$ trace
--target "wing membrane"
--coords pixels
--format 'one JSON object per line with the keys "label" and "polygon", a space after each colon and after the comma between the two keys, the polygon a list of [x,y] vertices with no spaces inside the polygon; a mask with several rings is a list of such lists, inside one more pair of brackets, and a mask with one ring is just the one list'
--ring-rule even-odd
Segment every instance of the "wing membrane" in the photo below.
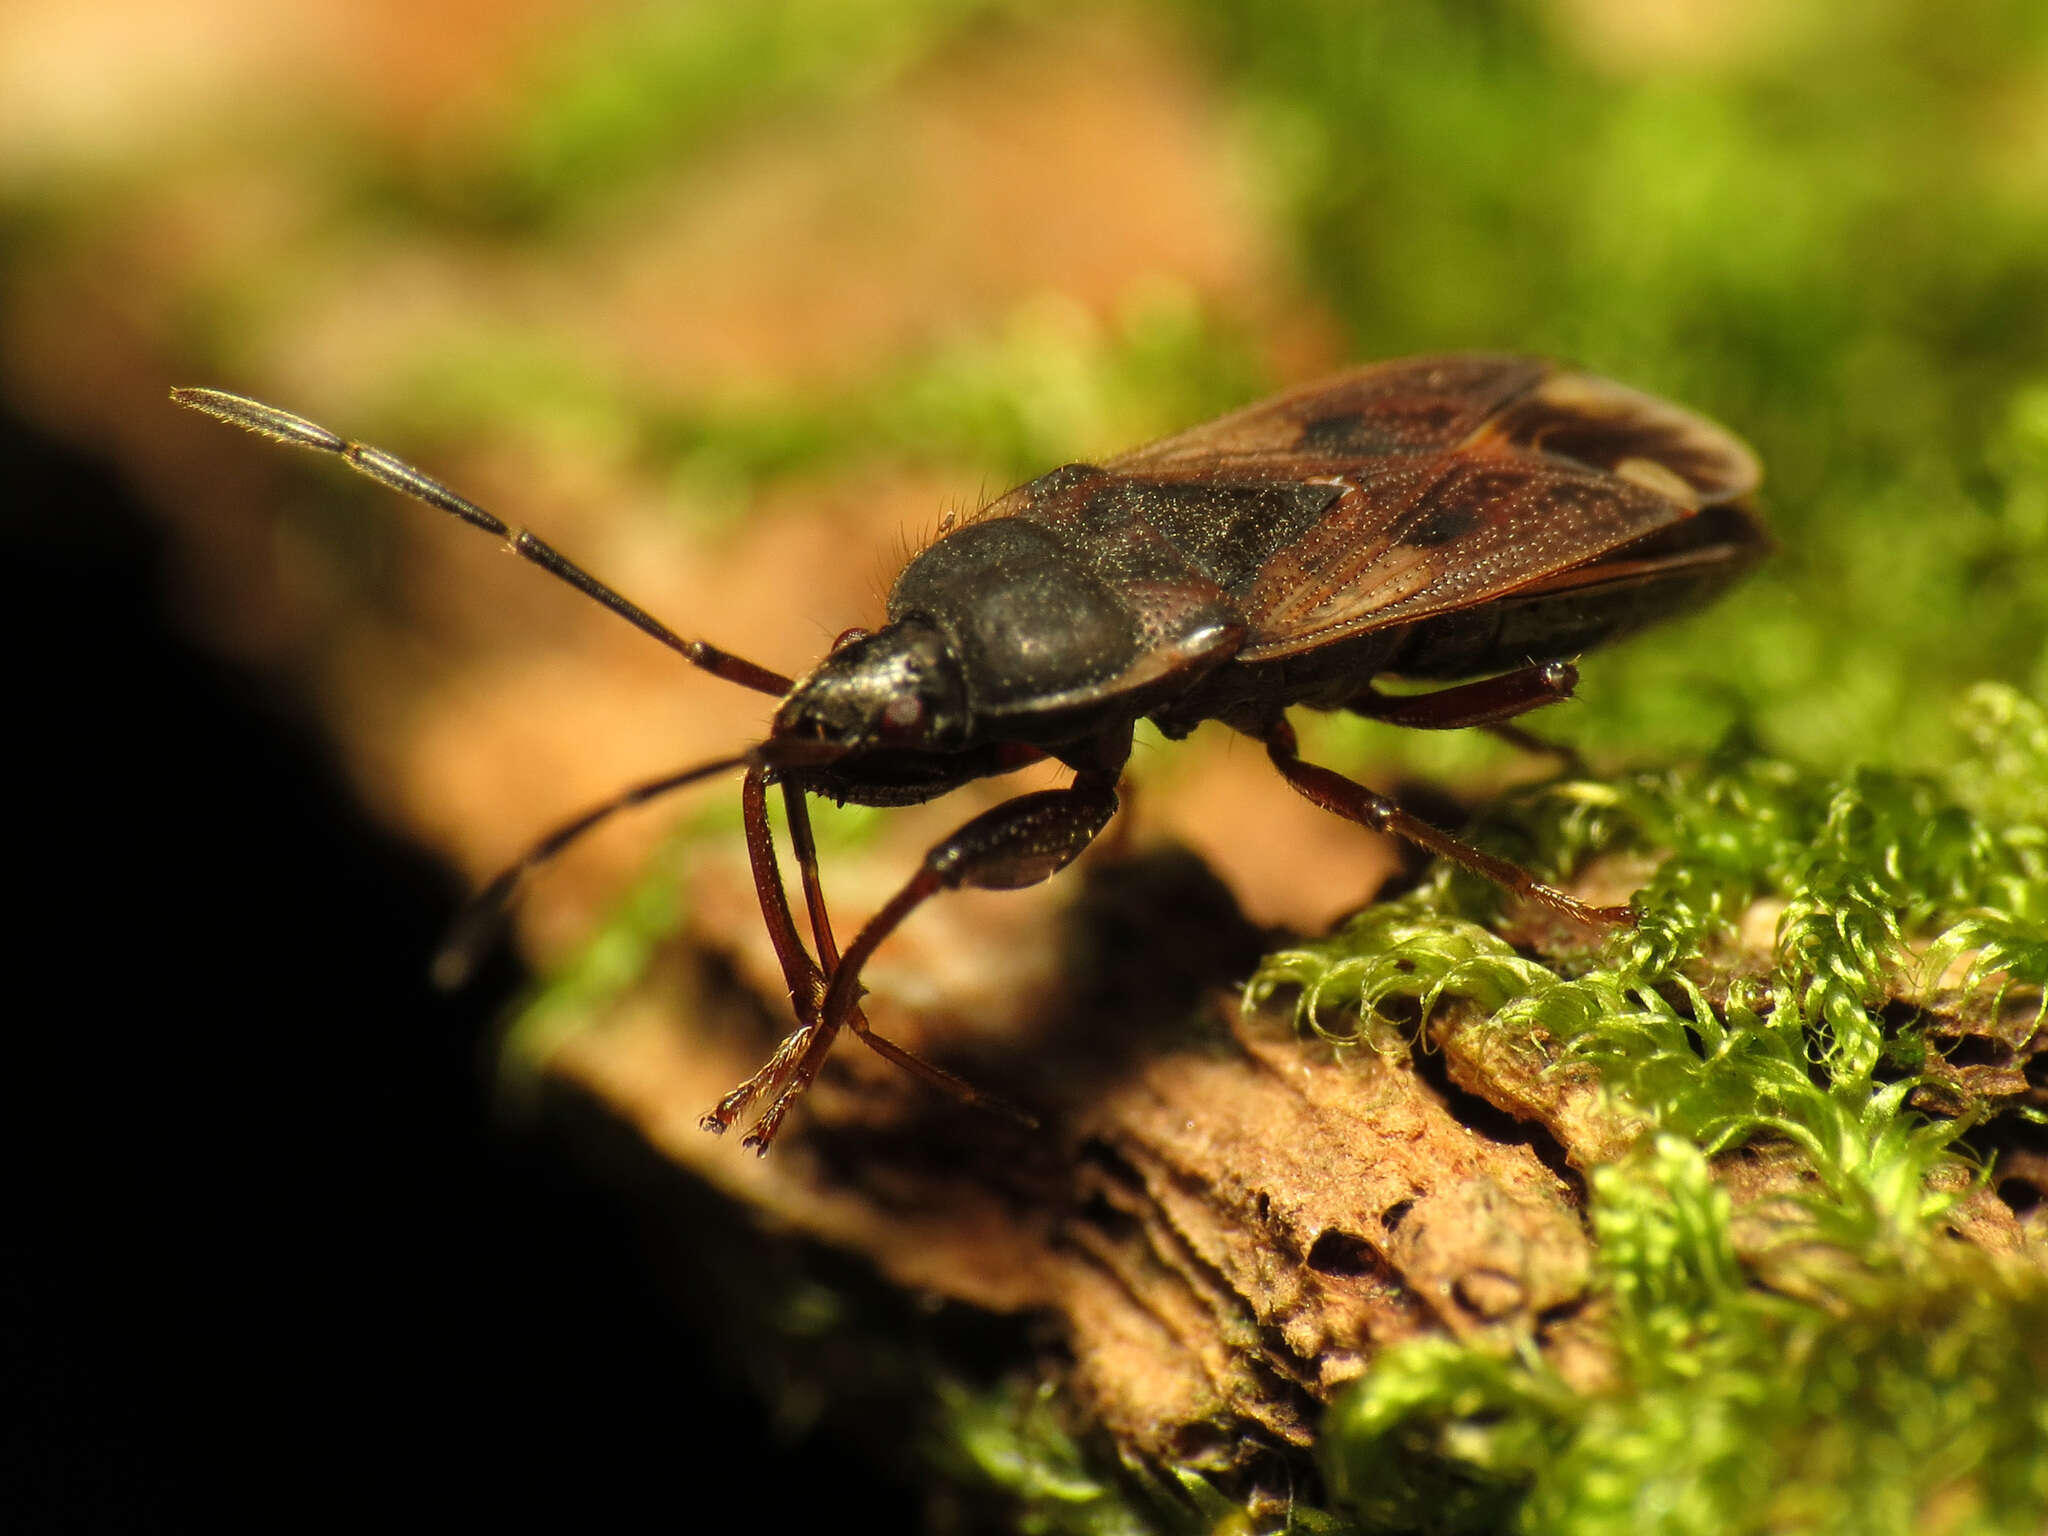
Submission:
{"label": "wing membrane", "polygon": [[1380,454],[1445,451],[1468,438],[1506,405],[1538,384],[1555,366],[1541,359],[1465,355],[1396,361],[1370,366],[1302,387],[1112,459],[1103,467],[1126,474],[1189,467],[1215,470],[1244,460],[1353,459]]}
{"label": "wing membrane", "polygon": [[1269,660],[1355,633],[1427,617],[1542,583],[1752,490],[1761,474],[1749,450],[1725,430],[1690,412],[1603,379],[1537,359],[1465,355],[1383,364],[1324,381],[1110,461],[1111,472],[1147,479],[1287,480],[1341,486],[1341,492],[1318,524],[1274,553],[1235,595],[1251,626],[1240,660]]}

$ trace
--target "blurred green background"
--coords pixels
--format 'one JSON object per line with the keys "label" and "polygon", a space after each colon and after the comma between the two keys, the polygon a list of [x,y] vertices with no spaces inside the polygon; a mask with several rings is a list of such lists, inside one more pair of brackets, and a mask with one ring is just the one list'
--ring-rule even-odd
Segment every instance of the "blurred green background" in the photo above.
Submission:
{"label": "blurred green background", "polygon": [[[169,375],[267,391],[403,445],[521,438],[562,459],[600,455],[696,529],[746,515],[766,493],[882,474],[926,476],[925,516],[1062,460],[1119,447],[1345,361],[1469,346],[1557,353],[1714,414],[1754,441],[1765,462],[1779,558],[1720,610],[1594,663],[1563,733],[1606,755],[1696,751],[1743,717],[1770,747],[1821,763],[1921,761],[1944,738],[1949,702],[1970,679],[2048,686],[2048,14],[2031,0],[1880,1],[1851,8],[1809,0],[1057,5],[953,0],[797,0],[579,7],[193,5],[174,21],[121,3],[0,14],[0,191],[11,329],[4,385],[21,408],[74,434],[116,439],[216,565],[234,541],[166,472],[156,385]],[[1372,750],[1455,764],[1474,748],[1376,739]],[[244,649],[272,644],[214,613],[206,623]],[[216,572],[209,603],[239,590]]]}

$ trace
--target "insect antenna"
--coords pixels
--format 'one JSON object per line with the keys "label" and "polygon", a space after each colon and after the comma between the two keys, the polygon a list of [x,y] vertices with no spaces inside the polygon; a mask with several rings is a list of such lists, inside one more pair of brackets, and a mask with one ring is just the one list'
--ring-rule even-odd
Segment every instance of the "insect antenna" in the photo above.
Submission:
{"label": "insect antenna", "polygon": [[458,913],[432,964],[432,978],[436,986],[448,991],[459,987],[471,977],[525,880],[575,840],[615,814],[724,771],[748,765],[753,754],[740,754],[704,763],[628,787],[545,834],[529,850],[480,889]]}
{"label": "insect antenna", "polygon": [[513,552],[585,594],[702,669],[746,687],[781,698],[793,686],[789,678],[700,640],[683,638],[524,528],[515,528],[432,477],[383,450],[345,438],[316,423],[251,398],[208,388],[173,388],[169,394],[176,403],[273,440],[334,455],[371,480],[452,515],[500,539]]}

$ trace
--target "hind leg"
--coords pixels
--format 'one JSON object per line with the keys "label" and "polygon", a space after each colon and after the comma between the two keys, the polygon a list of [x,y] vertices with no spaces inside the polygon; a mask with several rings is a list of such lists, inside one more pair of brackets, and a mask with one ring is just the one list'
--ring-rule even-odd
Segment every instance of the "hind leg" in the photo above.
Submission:
{"label": "hind leg", "polygon": [[1592,906],[1539,880],[1533,872],[1474,847],[1424,821],[1369,788],[1328,769],[1301,760],[1293,727],[1283,718],[1256,735],[1265,743],[1270,760],[1298,793],[1324,809],[1372,829],[1391,833],[1458,863],[1511,892],[1583,922],[1600,926],[1633,925],[1637,919],[1631,908]]}

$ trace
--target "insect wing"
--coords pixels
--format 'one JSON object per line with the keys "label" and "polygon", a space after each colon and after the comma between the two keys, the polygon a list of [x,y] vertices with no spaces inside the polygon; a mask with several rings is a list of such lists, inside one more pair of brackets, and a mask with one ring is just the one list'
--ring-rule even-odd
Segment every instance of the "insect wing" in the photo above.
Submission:
{"label": "insect wing", "polygon": [[1718,574],[1730,580],[1771,550],[1771,539],[1752,509],[1743,503],[1718,506],[1664,534],[1623,546],[1587,564],[1561,571],[1516,589],[1516,598],[1601,590],[1629,584],[1663,583],[1692,574]]}
{"label": "insect wing", "polygon": [[1656,398],[1537,359],[1454,357],[1387,364],[1338,377],[1122,457],[1108,467],[1127,475],[1301,481],[1342,487],[1317,525],[1276,551],[1236,594],[1250,627],[1240,660],[1259,661],[1306,650],[1349,635],[1444,613],[1546,582],[1748,492],[1761,476],[1748,449],[1717,425]]}
{"label": "insect wing", "polygon": [[1292,478],[1287,467],[1307,459],[1362,459],[1384,454],[1453,449],[1556,369],[1543,359],[1477,355],[1402,360],[1365,367],[1275,397],[1107,461],[1105,468],[1133,475],[1184,468],[1233,475],[1241,469],[1260,478]]}

